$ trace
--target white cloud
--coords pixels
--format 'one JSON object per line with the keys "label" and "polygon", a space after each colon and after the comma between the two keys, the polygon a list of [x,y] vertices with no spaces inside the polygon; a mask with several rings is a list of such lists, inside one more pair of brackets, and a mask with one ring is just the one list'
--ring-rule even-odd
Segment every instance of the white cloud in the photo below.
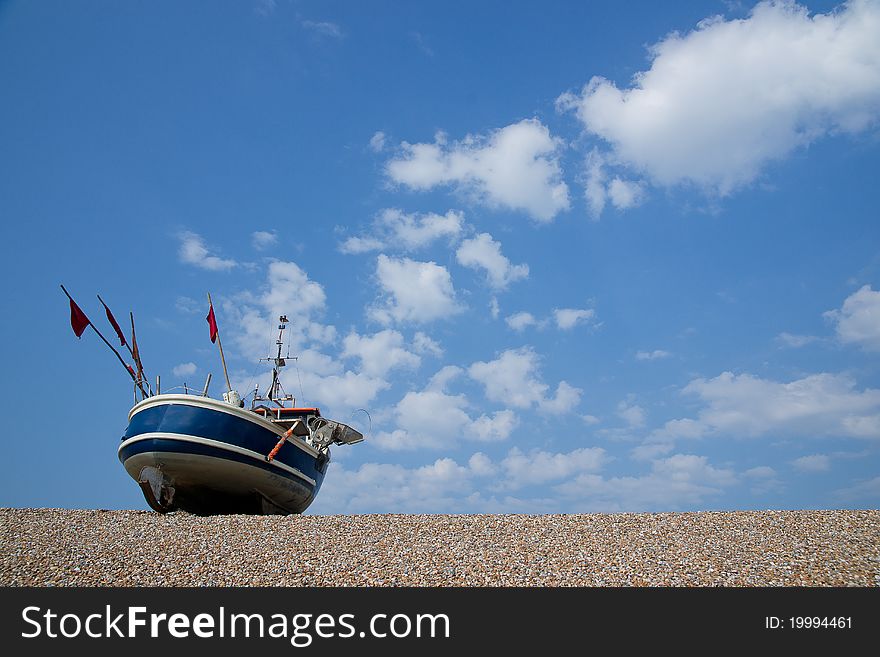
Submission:
{"label": "white cloud", "polygon": [[560,308],[553,311],[555,321],[559,329],[564,330],[569,330],[575,327],[577,324],[587,322],[595,317],[595,310],[588,309]]}
{"label": "white cloud", "polygon": [[595,319],[595,311],[591,309],[560,308],[562,309],[554,309],[551,316],[540,320],[530,313],[525,311],[514,313],[504,319],[510,328],[518,332],[522,332],[527,328],[533,326],[540,330],[545,329],[551,322],[561,330],[570,330],[579,324],[588,323]]}
{"label": "white cloud", "polygon": [[414,351],[418,354],[425,355],[427,354],[439,357],[443,355],[443,350],[440,344],[425,333],[418,331],[413,337],[412,346]]}
{"label": "white cloud", "polygon": [[443,367],[431,378],[426,386],[426,390],[445,391],[450,381],[458,377],[464,371],[459,366],[448,365]]}
{"label": "white cloud", "polygon": [[475,362],[468,369],[468,376],[484,385],[486,397],[492,401],[501,402],[517,408],[528,408],[536,406],[541,410],[553,414],[560,414],[572,410],[580,401],[581,390],[573,387],[563,380],[558,385],[554,397],[547,397],[549,386],[538,378],[538,355],[530,348],[524,347],[505,351],[495,360],[487,362]]}
{"label": "white cloud", "polygon": [[625,210],[630,209],[639,205],[643,202],[645,194],[644,187],[641,183],[628,180],[624,180],[619,177],[615,177],[610,182],[607,189],[608,197],[616,208],[620,210]]}
{"label": "white cloud", "polygon": [[373,135],[369,141],[369,145],[372,151],[377,153],[382,151],[385,147],[386,137],[385,133],[381,131],[376,131]]}
{"label": "white cloud", "polygon": [[577,449],[567,453],[551,453],[535,449],[525,453],[514,446],[500,464],[505,476],[500,485],[503,489],[514,489],[541,484],[567,478],[577,474],[598,472],[609,459],[603,449],[598,447]]}
{"label": "white cloud", "polygon": [[[534,449],[528,452],[513,448],[498,462],[477,451],[463,465],[447,457],[425,465],[411,468],[391,464],[367,463],[352,471],[334,463],[320,496],[311,511],[315,513],[450,513],[545,513],[568,509],[574,512],[661,511],[698,507],[738,482],[732,470],[712,466],[704,456],[680,454],[654,461],[649,472],[640,476],[606,477],[599,473],[611,459],[602,448],[592,447],[557,453]],[[531,497],[510,495],[516,490],[538,495]],[[761,477],[749,479],[760,484]]]}
{"label": "white cloud", "polygon": [[255,12],[265,17],[271,15],[275,11],[276,7],[276,0],[257,0],[255,8]]}
{"label": "white cloud", "polygon": [[441,238],[445,238],[451,241],[456,239],[463,231],[464,219],[462,213],[450,210],[444,215],[434,213],[416,214],[408,214],[396,208],[390,208],[382,211],[371,226],[372,234],[349,238],[339,246],[340,251],[349,254],[355,254],[384,249],[410,251],[422,248]]}
{"label": "white cloud", "polygon": [[537,120],[524,120],[495,131],[487,137],[468,136],[463,140],[448,146],[443,135],[438,135],[434,143],[411,144],[404,142],[401,146],[401,156],[388,162],[385,170],[392,180],[416,190],[427,190],[439,185],[454,185],[490,207],[502,207],[524,211],[537,221],[547,222],[569,207],[568,189],[562,178],[562,170],[558,158],[559,142],[550,136],[549,130]]}
{"label": "white cloud", "polygon": [[528,277],[529,269],[527,264],[512,265],[509,259],[502,255],[500,243],[493,240],[491,235],[487,233],[482,233],[471,239],[464,240],[456,252],[457,261],[463,266],[471,268],[485,270],[489,284],[494,290],[501,290],[505,288],[511,283]]}
{"label": "white cloud", "polygon": [[634,357],[638,360],[653,360],[664,359],[670,357],[671,353],[667,351],[663,350],[655,350],[651,351],[638,351]]}
{"label": "white cloud", "polygon": [[608,195],[605,183],[606,175],[604,169],[604,159],[600,152],[594,148],[587,156],[585,163],[585,190],[584,195],[587,202],[589,215],[594,219],[599,219],[605,207]]}
{"label": "white cloud", "polygon": [[851,502],[866,500],[875,509],[880,502],[880,475],[871,479],[857,482],[851,486],[834,491],[834,496],[839,499]]}
{"label": "white cloud", "polygon": [[329,473],[320,495],[310,511],[314,513],[358,513],[371,512],[432,513],[445,512],[461,503],[461,497],[473,492],[472,479],[481,476],[486,463],[476,454],[465,467],[448,458],[441,458],[428,465],[410,469],[394,464],[365,463],[356,470],[347,470],[337,462],[331,464]]}
{"label": "white cloud", "polygon": [[277,242],[277,234],[273,231],[256,231],[252,233],[252,245],[255,250],[262,251],[272,246],[274,246]]}
{"label": "white cloud", "polygon": [[500,312],[500,306],[496,297],[492,297],[489,307],[490,309],[490,314],[493,319],[498,319]]}
{"label": "white cloud", "polygon": [[607,159],[597,148],[593,148],[585,159],[585,172],[583,181],[585,186],[584,196],[586,200],[590,217],[595,220],[599,219],[608,201],[618,210],[626,210],[640,205],[645,199],[647,194],[643,183],[632,180],[625,180],[616,175],[609,183],[606,169]]}
{"label": "white cloud", "polygon": [[423,391],[409,391],[393,409],[397,428],[390,432],[380,432],[372,442],[380,448],[392,450],[404,450],[448,448],[461,440],[474,440],[488,442],[506,440],[518,424],[518,417],[510,410],[499,411],[490,416],[484,414],[473,419],[468,413],[469,402],[464,394],[450,394],[445,391],[446,384],[461,372],[459,367],[447,366],[439,371]]}
{"label": "white cloud", "polygon": [[522,311],[509,316],[505,318],[505,321],[510,328],[516,331],[520,332],[526,329],[527,327],[537,325],[538,323],[535,317],[529,312]]}
{"label": "white cloud", "polygon": [[356,373],[349,371],[339,374],[322,375],[301,368],[302,385],[308,400],[320,405],[325,412],[329,407],[335,415],[345,414],[357,409],[367,407],[379,392],[390,387],[388,382],[380,378],[371,376],[362,372]]}
{"label": "white cloud", "polygon": [[179,364],[173,367],[172,372],[175,377],[191,376],[196,373],[197,367],[194,363],[190,362]]}
{"label": "white cloud", "polygon": [[466,436],[473,435],[476,440],[487,442],[505,440],[519,424],[519,419],[513,411],[509,410],[502,410],[494,413],[491,417],[483,415],[478,418],[468,427]]}
{"label": "white cloud", "polygon": [[835,323],[837,335],[841,342],[849,344],[855,344],[868,351],[876,352],[880,350],[880,291],[873,291],[870,285],[865,285],[846,299],[841,309],[828,311],[824,315]]}
{"label": "white cloud", "polygon": [[372,251],[377,251],[382,249],[386,246],[384,241],[375,237],[362,237],[354,236],[347,239],[339,245],[340,252],[351,255],[355,255]]}
{"label": "white cloud", "polygon": [[785,332],[783,332],[778,335],[776,339],[786,347],[799,348],[818,340],[818,337],[814,336],[800,335],[792,334]]}
{"label": "white cloud", "polygon": [[617,407],[617,415],[626,422],[631,428],[639,428],[645,426],[645,419],[646,415],[644,409],[640,406],[636,404],[631,404],[626,401],[621,401]]}
{"label": "white cloud", "polygon": [[433,262],[418,262],[407,258],[397,259],[380,254],[377,259],[377,279],[385,295],[384,302],[370,309],[370,316],[384,325],[395,321],[401,323],[425,323],[457,314],[462,310],[457,301],[451,278],[447,269]]}
{"label": "white cloud", "polygon": [[189,297],[183,296],[178,296],[175,302],[176,309],[181,312],[187,314],[197,314],[207,312],[206,307],[207,301],[197,301]]}
{"label": "white cloud", "polygon": [[674,445],[670,443],[662,442],[656,443],[647,443],[634,447],[630,452],[632,459],[638,461],[650,461],[658,457],[669,453],[674,449]]}
{"label": "white cloud", "polygon": [[564,381],[560,381],[557,385],[556,391],[553,397],[544,399],[538,402],[538,406],[541,411],[552,415],[556,415],[566,413],[575,408],[580,402],[582,390],[571,385]]}
{"label": "white cloud", "polygon": [[705,456],[677,454],[667,458],[653,461],[650,473],[637,477],[630,476],[605,478],[597,474],[582,474],[567,482],[556,486],[555,490],[564,496],[578,500],[581,508],[604,512],[658,510],[667,511],[685,507],[691,510],[704,504],[704,499],[720,495],[725,487],[733,486],[737,480],[732,470],[712,467]]}
{"label": "white cloud", "polygon": [[339,25],[328,21],[319,21],[303,20],[301,23],[302,26],[316,35],[322,37],[328,37],[338,39],[342,39],[344,35]]}
{"label": "white cloud", "polygon": [[180,246],[178,254],[181,262],[211,271],[225,271],[236,267],[238,263],[231,259],[223,259],[210,253],[201,236],[192,232],[186,231],[179,234]]}
{"label": "white cloud", "polygon": [[[707,18],[688,34],[672,33],[651,48],[651,67],[635,75],[631,87],[622,89],[604,78],[594,77],[579,94],[565,94],[557,101],[560,109],[573,109],[588,132],[606,141],[610,150],[606,160],[663,186],[693,183],[721,196],[753,181],[765,165],[826,135],[839,132],[856,133],[876,123],[880,106],[880,6],[873,0],[855,0],[830,13],[810,16],[807,9],[792,2],[761,2],[746,19],[726,20],[720,17]],[[594,167],[588,164],[588,195],[594,213],[601,210],[605,198]],[[621,194],[617,200],[626,202],[629,194]]]}
{"label": "white cloud", "polygon": [[[324,309],[326,302],[326,295],[322,285],[310,279],[306,273],[295,262],[273,261],[268,268],[268,279],[269,287],[261,299],[262,305],[274,315],[278,315],[296,313],[295,318],[311,314]],[[294,326],[299,323],[294,319]]]}
{"label": "white cloud", "polygon": [[362,336],[354,332],[344,337],[342,357],[356,357],[360,359],[362,372],[368,375],[382,378],[392,369],[400,367],[407,368],[417,368],[421,362],[419,356],[405,349],[403,335],[394,330],[386,329],[369,336]]}
{"label": "white cloud", "polygon": [[650,442],[666,442],[680,438],[696,438],[709,435],[731,435],[739,437],[756,437],[764,435],[826,436],[833,437],[880,438],[880,390],[873,389],[857,390],[854,381],[847,376],[824,373],[812,375],[787,383],[766,380],[749,374],[736,375],[727,371],[713,379],[695,379],[683,389],[683,393],[697,396],[705,405],[697,417],[672,420],[648,437]]}
{"label": "white cloud", "polygon": [[817,454],[800,457],[792,461],[792,466],[797,470],[801,472],[808,473],[824,472],[830,469],[830,459],[827,455]]}
{"label": "white cloud", "polygon": [[768,479],[776,476],[776,472],[772,467],[766,466],[758,466],[743,472],[743,476],[752,479]]}

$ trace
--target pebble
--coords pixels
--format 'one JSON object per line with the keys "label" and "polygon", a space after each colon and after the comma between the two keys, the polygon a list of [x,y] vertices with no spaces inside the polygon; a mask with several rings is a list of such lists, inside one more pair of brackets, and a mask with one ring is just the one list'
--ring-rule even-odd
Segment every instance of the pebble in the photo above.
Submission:
{"label": "pebble", "polygon": [[0,586],[425,586],[880,586],[880,510],[832,510],[542,515],[404,515],[194,516],[179,511],[165,515],[143,511],[0,508]]}

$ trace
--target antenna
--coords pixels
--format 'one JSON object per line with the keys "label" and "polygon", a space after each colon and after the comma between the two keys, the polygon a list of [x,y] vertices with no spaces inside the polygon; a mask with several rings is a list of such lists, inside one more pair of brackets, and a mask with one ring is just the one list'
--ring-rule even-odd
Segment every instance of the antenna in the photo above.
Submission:
{"label": "antenna", "polygon": [[288,394],[283,394],[283,387],[280,380],[279,373],[279,368],[286,366],[286,361],[289,356],[289,345],[287,358],[282,356],[282,352],[284,343],[283,338],[283,334],[289,321],[286,315],[280,315],[278,327],[279,333],[276,341],[277,351],[274,358],[272,356],[259,360],[264,360],[273,363],[272,381],[269,387],[266,395],[268,400],[272,401],[281,406],[283,401],[293,401],[293,396]]}

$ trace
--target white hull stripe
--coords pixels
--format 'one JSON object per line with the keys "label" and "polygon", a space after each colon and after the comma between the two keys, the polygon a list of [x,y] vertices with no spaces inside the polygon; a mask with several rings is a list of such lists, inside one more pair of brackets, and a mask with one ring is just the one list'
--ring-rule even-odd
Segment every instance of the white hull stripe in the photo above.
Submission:
{"label": "white hull stripe", "polygon": [[[119,454],[125,447],[139,441],[154,439],[166,439],[203,444],[223,450],[234,452],[251,457],[265,464],[265,455],[221,441],[185,434],[161,432],[149,432],[132,437],[122,442],[118,450]],[[316,485],[316,481],[297,469],[273,459],[270,464],[297,476],[308,482],[313,486]]]}

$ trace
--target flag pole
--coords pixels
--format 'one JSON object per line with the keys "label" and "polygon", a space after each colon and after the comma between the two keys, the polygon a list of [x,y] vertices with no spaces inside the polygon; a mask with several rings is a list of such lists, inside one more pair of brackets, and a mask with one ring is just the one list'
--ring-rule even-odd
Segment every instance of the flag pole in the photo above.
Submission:
{"label": "flag pole", "polygon": [[[216,329],[217,343],[219,348],[225,379],[227,384],[227,388],[228,392],[232,391],[231,385],[228,376],[227,368],[226,363],[219,332],[219,328]],[[212,309],[213,307],[210,293],[208,291],[207,296],[209,303],[209,308]]]}
{"label": "flag pole", "polygon": [[[120,354],[92,323],[87,317],[88,324],[104,343],[111,349],[132,379],[138,386],[144,396],[147,396],[142,386],[131,372]],[[62,284],[60,287],[71,302],[75,303],[70,294]]]}
{"label": "flag pole", "polygon": [[[130,344],[126,341],[123,333],[107,305],[98,293],[97,297],[104,308],[108,319],[116,332],[121,342],[121,345],[125,346],[138,368],[141,375],[140,379],[141,383],[147,382],[147,396],[152,396],[152,391],[148,380],[143,374],[142,364],[139,359],[139,354],[136,356]],[[134,337],[133,313],[132,316],[132,336]],[[139,380],[135,379],[136,383]],[[144,392],[143,388],[140,389]]]}
{"label": "flag pole", "polygon": [[137,367],[137,382],[143,393],[142,382],[146,380],[144,375],[142,363],[137,345],[136,338],[134,321],[133,316],[133,312],[130,312],[130,319],[132,331],[132,342],[134,346],[131,349],[133,358]]}

